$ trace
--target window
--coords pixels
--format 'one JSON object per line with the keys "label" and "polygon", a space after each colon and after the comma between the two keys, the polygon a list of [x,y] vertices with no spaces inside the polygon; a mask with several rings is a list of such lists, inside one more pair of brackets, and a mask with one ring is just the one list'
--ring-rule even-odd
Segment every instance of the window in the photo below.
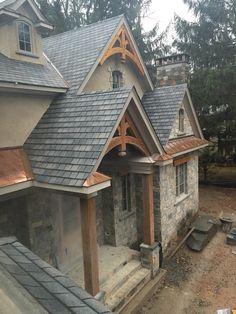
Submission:
{"label": "window", "polygon": [[126,175],[121,177],[122,181],[122,209],[125,211],[131,211],[131,197],[130,180],[130,175]]}
{"label": "window", "polygon": [[187,163],[183,163],[183,164],[176,166],[176,196],[180,196],[182,194],[187,194]]}
{"label": "window", "polygon": [[181,108],[179,111],[179,131],[183,133],[184,131],[184,109]]}
{"label": "window", "polygon": [[28,52],[32,52],[31,35],[30,25],[27,24],[23,22],[20,22],[18,25],[18,33],[19,47],[20,51]]}
{"label": "window", "polygon": [[123,86],[123,80],[122,73],[119,71],[113,71],[112,74],[112,88],[115,89],[119,88]]}

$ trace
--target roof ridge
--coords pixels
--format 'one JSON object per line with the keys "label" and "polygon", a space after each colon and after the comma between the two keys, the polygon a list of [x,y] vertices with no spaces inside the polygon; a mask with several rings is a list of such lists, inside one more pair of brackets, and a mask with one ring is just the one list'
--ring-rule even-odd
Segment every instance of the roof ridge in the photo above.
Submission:
{"label": "roof ridge", "polygon": [[45,38],[43,38],[43,41],[46,41],[56,37],[62,36],[62,35],[74,32],[78,32],[93,26],[99,24],[100,24],[116,19],[120,18],[120,21],[122,17],[126,17],[125,16],[124,14],[121,14],[110,18],[109,18],[97,21],[97,22],[92,23],[80,26],[80,27],[65,31],[61,33],[56,34],[51,36],[49,36]]}

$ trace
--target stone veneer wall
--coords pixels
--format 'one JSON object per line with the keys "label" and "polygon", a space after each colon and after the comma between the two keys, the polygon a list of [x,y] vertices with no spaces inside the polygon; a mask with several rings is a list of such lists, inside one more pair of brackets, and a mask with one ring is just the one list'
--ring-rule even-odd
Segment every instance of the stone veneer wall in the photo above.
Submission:
{"label": "stone veneer wall", "polygon": [[[190,222],[192,217],[197,213],[198,209],[198,157],[197,153],[192,154],[192,158],[188,163],[188,174],[187,176],[188,194],[185,195],[178,198],[176,196],[176,172],[175,168],[172,164],[159,168],[160,174],[160,214],[161,226],[159,226],[161,229],[161,240],[163,249],[167,248],[170,240],[174,238],[186,230]],[[158,206],[155,209],[156,220],[158,215]],[[158,229],[158,222],[156,221],[155,224]]]}
{"label": "stone veneer wall", "polygon": [[[143,235],[144,231],[143,218],[144,211],[143,210],[143,190],[142,175],[135,175],[136,197],[137,219],[138,241],[140,245],[143,241]],[[155,166],[155,172],[153,175],[153,182],[154,204],[154,209],[155,231],[155,238],[157,242],[161,241],[161,232],[160,225],[161,227],[160,206],[160,198],[159,177],[159,168]]]}
{"label": "stone veneer wall", "polygon": [[131,186],[131,211],[124,211],[122,207],[122,183],[121,176],[115,173],[108,173],[109,176],[112,177],[112,187],[103,190],[99,192],[97,204],[97,221],[99,221],[99,225],[97,226],[97,230],[99,242],[98,241],[99,245],[106,244],[117,246],[126,246],[133,247],[137,242],[137,232],[136,209],[135,177],[134,175],[130,174]]}
{"label": "stone veneer wall", "polygon": [[[189,135],[193,135],[194,133],[191,126],[189,118],[186,111],[184,107],[184,105],[182,105],[181,108],[184,109],[184,131],[184,136]],[[177,138],[182,135],[183,135],[179,130],[179,113],[177,113],[177,115],[174,121],[174,123],[172,127],[171,133],[170,134],[169,139]]]}
{"label": "stone veneer wall", "polygon": [[183,63],[172,63],[157,67],[157,87],[164,86],[176,85],[180,84],[187,83],[189,79],[189,64],[185,62],[181,62]]}

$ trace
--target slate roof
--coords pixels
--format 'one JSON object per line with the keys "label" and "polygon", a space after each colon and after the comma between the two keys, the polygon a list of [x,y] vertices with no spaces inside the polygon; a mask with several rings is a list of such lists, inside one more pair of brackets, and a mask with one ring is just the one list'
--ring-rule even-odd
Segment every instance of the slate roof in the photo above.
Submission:
{"label": "slate roof", "polygon": [[23,84],[39,86],[45,87],[60,88],[65,88],[68,86],[64,80],[46,59],[44,65],[36,64],[14,60],[7,57],[0,53],[0,82],[20,83]]}
{"label": "slate roof", "polygon": [[180,85],[161,87],[157,88],[152,91],[145,94],[142,100],[142,103],[145,110],[163,146],[167,144],[174,121],[179,108],[182,102],[187,88],[187,84],[180,84]]}
{"label": "slate roof", "polygon": [[84,94],[72,97],[67,97],[66,102],[61,97],[51,105],[29,137],[24,146],[30,160],[35,179],[40,182],[70,186],[82,186],[84,181],[91,173],[95,164],[101,153],[123,109],[132,89],[125,88],[104,92],[100,92],[89,94]]}
{"label": "slate roof", "polygon": [[45,53],[57,68],[70,85],[70,89],[69,93],[75,93],[79,88],[106,45],[122,19],[124,15],[122,15],[105,20],[82,27],[76,30],[69,31],[53,36],[47,38],[43,41]]}
{"label": "slate roof", "polygon": [[98,314],[112,313],[99,302],[81,288],[72,280],[45,262],[43,261],[24,246],[13,237],[6,238],[0,238],[0,264],[28,293],[32,295],[37,302],[50,313],[55,314],[65,314],[69,313],[88,314]]}

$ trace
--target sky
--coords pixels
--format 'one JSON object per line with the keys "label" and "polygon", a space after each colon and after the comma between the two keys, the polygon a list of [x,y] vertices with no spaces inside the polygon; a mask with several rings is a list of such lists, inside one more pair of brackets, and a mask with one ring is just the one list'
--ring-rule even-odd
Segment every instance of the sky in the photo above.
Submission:
{"label": "sky", "polygon": [[158,21],[159,23],[160,30],[164,30],[171,20],[173,20],[174,16],[175,13],[181,17],[186,19],[189,21],[193,21],[193,15],[192,13],[188,11],[188,6],[184,4],[183,0],[152,0],[152,5],[151,3],[150,9],[146,16],[143,20],[143,26],[145,31],[149,31]]}

